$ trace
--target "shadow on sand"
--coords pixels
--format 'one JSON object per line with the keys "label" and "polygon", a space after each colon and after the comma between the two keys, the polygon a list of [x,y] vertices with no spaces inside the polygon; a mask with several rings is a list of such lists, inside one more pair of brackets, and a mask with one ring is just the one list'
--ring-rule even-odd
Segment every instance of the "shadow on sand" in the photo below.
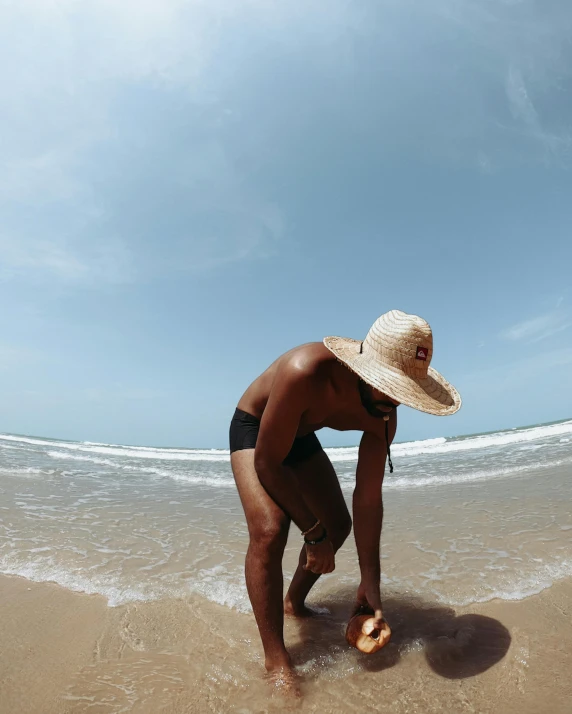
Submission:
{"label": "shadow on sand", "polygon": [[[510,633],[500,622],[492,618],[476,614],[466,614],[459,616],[449,607],[402,595],[395,594],[384,599],[384,615],[392,630],[391,641],[380,651],[371,655],[356,654],[360,666],[366,671],[379,672],[394,666],[413,648],[423,647],[426,660],[435,673],[450,680],[472,677],[485,671],[500,661],[508,651],[511,641]],[[325,660],[333,650],[349,649],[344,637],[345,626],[349,618],[355,595],[354,589],[336,593],[336,601],[325,600],[314,604],[328,608],[332,615],[298,620],[300,636],[300,642],[288,648],[296,664],[302,663],[309,656]]]}

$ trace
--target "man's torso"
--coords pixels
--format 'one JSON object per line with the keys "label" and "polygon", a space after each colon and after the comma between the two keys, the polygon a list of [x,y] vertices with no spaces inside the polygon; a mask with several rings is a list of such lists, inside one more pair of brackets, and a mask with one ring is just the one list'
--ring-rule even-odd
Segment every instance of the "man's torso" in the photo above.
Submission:
{"label": "man's torso", "polygon": [[[321,343],[309,343],[295,348],[282,355],[249,386],[239,401],[238,408],[251,415],[261,419],[273,388],[286,361],[299,361],[312,375],[307,407],[301,415],[297,438],[326,427],[339,431],[354,430],[382,434],[382,421],[368,414],[360,403],[357,385],[357,377],[349,372],[348,368],[338,362],[333,354]],[[355,380],[355,395],[352,387],[348,395],[347,380]],[[395,419],[395,409],[389,419]]]}

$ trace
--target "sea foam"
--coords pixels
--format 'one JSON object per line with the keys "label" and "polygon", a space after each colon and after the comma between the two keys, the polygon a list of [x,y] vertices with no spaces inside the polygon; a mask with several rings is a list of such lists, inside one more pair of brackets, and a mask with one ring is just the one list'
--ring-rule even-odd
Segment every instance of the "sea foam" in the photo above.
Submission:
{"label": "sea foam", "polygon": [[[397,443],[392,446],[392,454],[399,455],[444,454],[503,446],[572,433],[572,420],[561,423],[500,432],[490,434],[449,439],[444,437],[410,442]],[[43,446],[47,448],[55,448],[83,453],[123,457],[133,459],[149,459],[171,461],[228,461],[230,453],[228,449],[189,449],[133,446],[106,444],[94,442],[69,442],[14,435],[0,434],[0,441]],[[357,459],[358,447],[329,447],[325,449],[333,462],[353,461]]]}

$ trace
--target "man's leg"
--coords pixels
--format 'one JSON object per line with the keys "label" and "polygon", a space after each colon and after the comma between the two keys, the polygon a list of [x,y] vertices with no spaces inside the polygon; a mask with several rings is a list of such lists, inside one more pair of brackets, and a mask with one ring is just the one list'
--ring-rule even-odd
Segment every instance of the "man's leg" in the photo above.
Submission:
{"label": "man's leg", "polygon": [[267,493],[259,481],[254,465],[254,448],[234,452],[231,456],[231,464],[248,525],[250,540],[246,558],[245,571],[247,588],[262,641],[265,654],[265,665],[268,671],[276,671],[291,668],[291,662],[285,647],[283,635],[284,614],[283,605],[283,582],[282,559],[287,540],[290,522],[289,518]]}
{"label": "man's leg", "polygon": [[[319,451],[299,464],[289,467],[291,474],[296,478],[299,490],[309,508],[326,529],[335,550],[339,549],[351,531],[352,523],[340,486],[337,476],[329,458],[324,451]],[[289,588],[284,604],[286,613],[299,616],[311,614],[304,604],[307,595],[320,576],[302,568],[306,562],[305,546],[302,546],[298,567]]]}

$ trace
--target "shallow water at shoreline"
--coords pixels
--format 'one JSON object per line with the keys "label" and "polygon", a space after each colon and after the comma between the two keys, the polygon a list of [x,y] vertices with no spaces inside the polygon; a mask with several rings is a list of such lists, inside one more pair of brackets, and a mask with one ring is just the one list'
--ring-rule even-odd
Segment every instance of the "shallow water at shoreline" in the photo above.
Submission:
{"label": "shallow water at shoreline", "polygon": [[[212,601],[243,612],[250,610],[243,577],[243,563],[247,545],[246,525],[232,477],[227,451],[166,449],[68,442],[5,435],[0,436],[0,572],[21,575],[37,581],[53,581],[74,590],[105,595],[110,605],[199,594]],[[453,440],[437,439],[394,446],[395,473],[386,477],[384,488],[385,519],[382,537],[383,587],[420,594],[445,604],[461,605],[498,598],[517,599],[529,596],[572,574],[572,514],[572,421]],[[315,593],[356,584],[359,577],[352,537],[338,555],[336,573],[321,579]],[[349,504],[354,479],[357,451],[353,448],[328,449]],[[300,539],[292,532],[285,558],[285,577],[293,575]]]}

